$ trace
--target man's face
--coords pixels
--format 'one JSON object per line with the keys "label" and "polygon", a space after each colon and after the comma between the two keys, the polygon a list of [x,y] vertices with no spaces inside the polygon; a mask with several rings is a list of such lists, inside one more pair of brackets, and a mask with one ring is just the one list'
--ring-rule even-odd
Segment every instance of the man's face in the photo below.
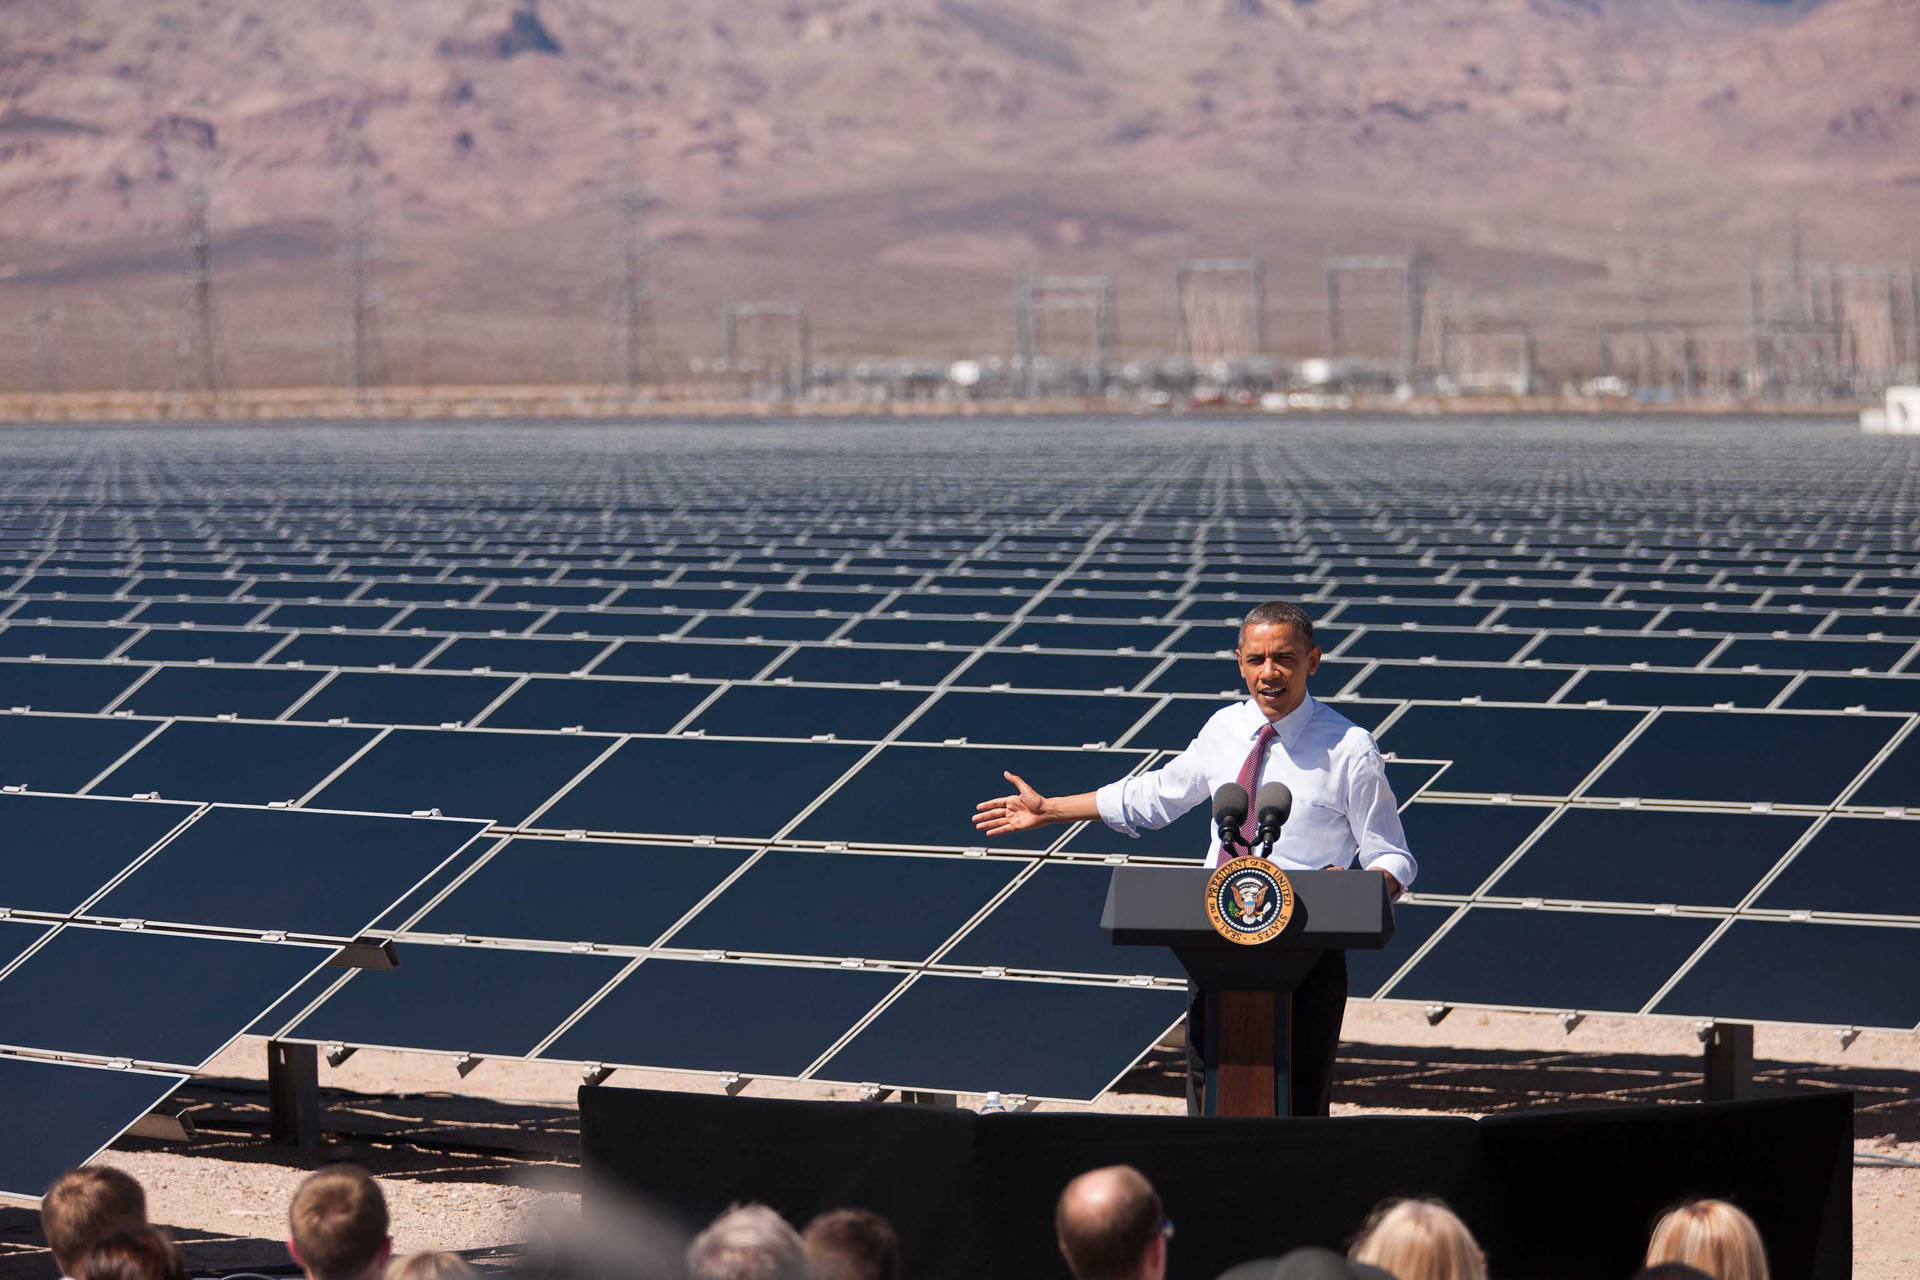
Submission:
{"label": "man's face", "polygon": [[1302,643],[1292,624],[1258,624],[1243,628],[1236,653],[1239,669],[1253,699],[1269,721],[1277,720],[1297,708],[1305,698],[1307,678],[1317,670],[1322,652],[1316,645]]}

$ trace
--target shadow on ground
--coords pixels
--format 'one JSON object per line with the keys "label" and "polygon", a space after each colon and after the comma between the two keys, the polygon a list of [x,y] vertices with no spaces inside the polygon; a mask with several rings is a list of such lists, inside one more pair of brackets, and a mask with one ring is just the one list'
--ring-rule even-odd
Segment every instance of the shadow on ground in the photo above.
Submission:
{"label": "shadow on ground", "polygon": [[[1397,1111],[1490,1113],[1542,1107],[1571,1108],[1700,1100],[1704,1083],[1700,1061],[1691,1057],[1570,1051],[1491,1050],[1342,1043],[1334,1106]],[[1807,1090],[1849,1090],[1855,1097],[1857,1139],[1920,1142],[1920,1073],[1892,1069],[1759,1061],[1751,1096],[1766,1097]],[[1157,1047],[1114,1087],[1117,1092],[1169,1097],[1184,1097],[1184,1050],[1164,1044]]]}

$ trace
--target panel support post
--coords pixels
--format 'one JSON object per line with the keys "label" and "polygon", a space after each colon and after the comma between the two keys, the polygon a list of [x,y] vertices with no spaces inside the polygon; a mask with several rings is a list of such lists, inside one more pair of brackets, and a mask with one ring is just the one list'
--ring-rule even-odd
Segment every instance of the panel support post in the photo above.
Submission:
{"label": "panel support post", "polygon": [[1753,1026],[1746,1024],[1716,1023],[1704,1030],[1704,1101],[1726,1101],[1752,1096],[1754,1083]]}
{"label": "panel support post", "polygon": [[322,1136],[317,1063],[317,1045],[268,1040],[268,1087],[270,1107],[270,1136],[273,1143],[305,1148],[321,1146]]}

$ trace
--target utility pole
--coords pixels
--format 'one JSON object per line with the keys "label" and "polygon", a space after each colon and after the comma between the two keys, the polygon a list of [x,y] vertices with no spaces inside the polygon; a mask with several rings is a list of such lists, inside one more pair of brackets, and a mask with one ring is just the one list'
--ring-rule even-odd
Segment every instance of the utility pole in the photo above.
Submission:
{"label": "utility pole", "polygon": [[378,253],[373,229],[374,200],[363,179],[362,167],[356,160],[350,180],[347,196],[346,232],[342,238],[341,257],[347,315],[348,385],[359,391],[385,380],[384,356],[380,322],[381,300],[374,277]]}
{"label": "utility pole", "polygon": [[630,185],[616,193],[614,202],[620,217],[620,273],[616,294],[622,345],[624,383],[631,394],[654,375],[653,340],[653,282],[644,269],[646,260],[656,246],[647,233],[647,218],[656,201],[645,186]]}
{"label": "utility pole", "polygon": [[208,192],[204,186],[196,185],[188,188],[184,272],[186,311],[185,358],[182,371],[191,389],[217,394],[221,385],[213,279],[213,243],[210,225]]}

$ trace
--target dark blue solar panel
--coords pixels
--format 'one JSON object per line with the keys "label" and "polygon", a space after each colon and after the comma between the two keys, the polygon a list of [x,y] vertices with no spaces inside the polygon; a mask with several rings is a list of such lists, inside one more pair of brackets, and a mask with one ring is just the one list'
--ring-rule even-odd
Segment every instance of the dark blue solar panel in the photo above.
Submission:
{"label": "dark blue solar panel", "polygon": [[557,952],[525,951],[478,946],[440,946],[409,942],[400,944],[400,967],[394,970],[356,972],[342,988],[289,1032],[290,1037],[319,1041],[512,1056],[527,1054],[630,962],[625,957]]}
{"label": "dark blue solar panel", "polygon": [[1638,712],[1579,709],[1451,706],[1412,706],[1382,732],[1381,748],[1406,757],[1453,761],[1438,785],[1446,791],[1540,795],[1566,795],[1611,751],[1642,716]]}
{"label": "dark blue solar panel", "polygon": [[925,693],[877,689],[827,689],[763,685],[757,686],[735,685],[704,710],[689,727],[712,735],[804,738],[827,733],[839,738],[876,740],[889,734],[925,697]]}
{"label": "dark blue solar panel", "polygon": [[607,648],[608,642],[597,640],[558,640],[461,637],[422,664],[426,668],[461,671],[492,670],[537,673],[565,673],[584,669]]}
{"label": "dark blue solar panel", "polygon": [[23,785],[35,790],[76,792],[158,728],[154,721],[86,719],[66,716],[0,715],[0,781],[0,785]]}
{"label": "dark blue solar panel", "polygon": [[1134,656],[1006,652],[989,650],[956,677],[955,684],[985,689],[1002,684],[1017,688],[1036,689],[1083,689],[1088,690],[1131,689],[1157,667],[1160,658]]}
{"label": "dark blue solar panel", "polygon": [[910,645],[936,642],[956,646],[984,644],[1006,627],[1004,622],[936,619],[869,618],[858,622],[844,637],[856,643],[887,645]]}
{"label": "dark blue solar panel", "polygon": [[[1153,692],[1214,694],[1227,691],[1237,694],[1245,688],[1237,666],[1230,658],[1194,658],[1178,658],[1146,684],[1146,689]],[[1313,686],[1324,694],[1343,686],[1361,668],[1352,665],[1323,661],[1321,669],[1313,679]]]}
{"label": "dark blue solar panel", "polygon": [[1828,924],[1796,924],[1737,919],[1661,1001],[1653,1012],[1762,1021],[1807,1022],[1909,1030],[1920,1022],[1920,986],[1888,979],[1920,970],[1920,929]]}
{"label": "dark blue solar panel", "polygon": [[1584,635],[1548,635],[1527,652],[1527,657],[1547,664],[1613,666],[1628,666],[1639,661],[1661,667],[1693,668],[1720,643],[1716,638],[1663,635]]}
{"label": "dark blue solar panel", "polygon": [[719,848],[523,838],[510,841],[412,927],[419,932],[631,946],[649,946],[744,862],[746,852]]}
{"label": "dark blue solar panel", "polygon": [[1058,746],[1114,741],[1154,708],[1157,699],[1150,696],[967,692],[947,692],[902,732],[902,737],[909,741],[940,742],[958,738],[974,742],[995,742],[1021,745]]}
{"label": "dark blue solar panel", "polygon": [[1128,738],[1127,745],[1134,747],[1151,747],[1175,751],[1183,750],[1192,743],[1201,728],[1216,714],[1231,703],[1218,699],[1194,698],[1178,698],[1172,700],[1156,712]]}
{"label": "dark blue solar panel", "polygon": [[511,733],[470,730],[395,729],[311,800],[312,807],[398,813],[437,808],[448,816],[476,817],[511,825],[521,823],[608,747],[610,738],[584,735]]}
{"label": "dark blue solar panel", "polygon": [[1343,656],[1406,659],[1433,657],[1452,662],[1503,662],[1515,656],[1530,637],[1521,633],[1461,632],[1368,628],[1341,651]]}
{"label": "dark blue solar panel", "polygon": [[1710,666],[1731,668],[1756,665],[1764,669],[1846,671],[1861,669],[1884,672],[1899,662],[1911,647],[1911,641],[1831,640],[1736,639],[1713,658]]}
{"label": "dark blue solar panel", "polygon": [[94,791],[108,795],[156,793],[163,798],[257,804],[300,799],[374,737],[372,729],[306,725],[175,721],[97,784]]}
{"label": "dark blue solar panel", "polygon": [[[927,975],[919,979],[816,1072],[822,1078],[954,1091],[987,1088],[1051,1098],[1090,1099],[1101,1093],[1129,1063],[1185,1013],[1185,991]],[[954,1027],[967,1027],[967,1035],[953,1036]]]}
{"label": "dark blue solar panel", "polygon": [[1725,672],[1589,670],[1560,700],[1568,705],[1600,700],[1615,705],[1712,707],[1726,702],[1743,707],[1765,708],[1792,679],[1786,674],[1738,674]]}
{"label": "dark blue solar panel", "polygon": [[470,602],[485,588],[477,584],[452,582],[408,581],[373,579],[361,598],[377,601],[446,603]]}
{"label": "dark blue solar panel", "polygon": [[775,644],[667,642],[632,640],[623,643],[595,665],[595,674],[664,677],[679,675],[712,679],[749,679],[784,653],[783,647]]}
{"label": "dark blue solar panel", "polygon": [[94,712],[101,711],[148,669],[143,667],[85,663],[40,663],[28,661],[0,661],[0,708],[24,707],[45,711]]}
{"label": "dark blue solar panel", "polygon": [[837,632],[846,622],[843,618],[768,614],[714,615],[703,619],[687,630],[687,636],[696,639],[792,640],[797,641],[825,639]]}
{"label": "dark blue solar panel", "polygon": [[1565,810],[1517,862],[1487,892],[1496,896],[1729,907],[1736,906],[1807,830],[1810,818],[1766,815],[1576,808]]}
{"label": "dark blue solar panel", "polygon": [[[902,981],[900,974],[871,971],[689,962],[654,957],[642,964],[543,1052],[544,1058],[641,1066],[669,1065],[686,1069],[790,1077],[800,1075],[852,1025]],[[751,1010],[751,1016],[716,1016],[716,1011]]]}
{"label": "dark blue solar panel", "polygon": [[558,729],[577,727],[590,732],[658,733],[672,729],[715,690],[712,684],[554,677],[531,678],[485,718],[486,725],[493,728]]}
{"label": "dark blue solar panel", "polygon": [[323,678],[323,673],[282,668],[162,667],[115,707],[141,715],[212,717],[225,714],[251,719],[273,719]]}
{"label": "dark blue solar panel", "polygon": [[1920,807],[1920,737],[1910,734],[1885,758],[1847,799],[1848,804],[1878,807]]}
{"label": "dark blue solar panel", "polygon": [[273,930],[349,941],[373,924],[390,905],[484,831],[484,823],[304,811],[217,807],[206,812],[86,912],[89,916],[263,932]]}
{"label": "dark blue solar panel", "polygon": [[126,649],[126,656],[135,660],[160,662],[210,660],[219,662],[246,663],[257,661],[285,637],[275,632],[216,631],[195,629],[155,630],[147,633]]}
{"label": "dark blue solar panel", "polygon": [[113,928],[66,926],[0,982],[0,1038],[17,1047],[109,1057],[197,1068],[332,954],[332,947],[246,941]]}
{"label": "dark blue solar panel", "polygon": [[789,678],[801,682],[876,684],[891,681],[906,685],[932,685],[945,678],[965,656],[961,651],[807,646],[798,649],[768,672],[771,678]]}
{"label": "dark blue solar panel", "polygon": [[371,668],[387,665],[402,668],[413,666],[442,642],[439,638],[424,636],[337,634],[322,632],[298,633],[272,655],[275,664],[301,663],[318,667],[358,667]]}
{"label": "dark blue solar panel", "polygon": [[30,658],[36,655],[52,658],[70,658],[93,659],[102,658],[118,649],[137,632],[130,628],[27,624],[19,622],[0,631],[0,657]]}
{"label": "dark blue solar panel", "polygon": [[534,634],[543,636],[608,637],[658,636],[681,630],[686,624],[686,617],[665,614],[602,611],[564,610],[534,628]]}
{"label": "dark blue solar panel", "polygon": [[517,636],[529,630],[544,615],[538,609],[492,608],[481,605],[451,605],[445,606],[417,605],[403,615],[394,626],[395,630],[423,629],[427,631],[482,637],[497,631],[508,637]]}
{"label": "dark blue solar panel", "polygon": [[[1470,894],[1554,811],[1549,808],[1514,805],[1468,805],[1417,801],[1401,809],[1403,827],[1419,867],[1416,886],[1419,893]],[[1445,788],[1444,773],[1439,785]]]}
{"label": "dark blue solar panel", "polygon": [[1714,920],[1671,916],[1473,908],[1418,963],[1385,993],[1395,999],[1632,1013],[1639,1011],[1673,972],[1713,932]]}
{"label": "dark blue solar panel", "polygon": [[516,681],[512,676],[414,674],[395,672],[341,671],[287,717],[292,720],[318,722],[340,719],[369,724],[433,726],[471,721]]}
{"label": "dark blue solar panel", "polygon": [[1474,697],[1496,702],[1544,703],[1575,674],[1571,669],[1485,666],[1455,666],[1396,664],[1378,666],[1357,685],[1349,686],[1358,696],[1375,699],[1418,700],[1449,700]]}
{"label": "dark blue solar panel", "polygon": [[774,850],[765,854],[695,917],[666,940],[668,946],[686,949],[906,961],[923,961],[1028,865],[1025,861],[887,856]]}
{"label": "dark blue solar panel", "polygon": [[1903,675],[1879,677],[1809,675],[1781,703],[1786,708],[1830,709],[1839,710],[1856,706],[1878,710],[1920,712],[1920,675]]}
{"label": "dark blue solar panel", "polygon": [[29,620],[46,619],[52,621],[107,622],[119,619],[136,606],[136,602],[128,601],[62,600],[40,599],[23,601],[7,615],[7,621],[18,624]]}
{"label": "dark blue solar panel", "polygon": [[[1373,997],[1440,927],[1453,917],[1457,908],[1453,906],[1403,902],[1394,906],[1394,934],[1384,948],[1349,948],[1346,954],[1349,998],[1364,999]],[[1427,873],[1423,865],[1421,875],[1423,881]]]}
{"label": "dark blue solar panel", "polygon": [[65,914],[73,911],[195,811],[193,805],[62,796],[0,794],[0,904],[15,910]]}
{"label": "dark blue solar panel", "polygon": [[1899,728],[1899,721],[1889,717],[1771,713],[1664,711],[1588,789],[1593,795],[1719,801],[1830,804]]}
{"label": "dark blue solar panel", "polygon": [[1099,927],[1112,871],[1108,867],[1065,863],[1044,864],[940,958],[946,964],[1066,973],[1141,974],[1172,978],[1185,977],[1185,971],[1169,948],[1114,946]]}
{"label": "dark blue solar panel", "polygon": [[867,748],[849,745],[781,742],[753,742],[681,738],[638,738],[628,741],[542,816],[539,825],[547,829],[762,838],[771,836],[862,756]]}
{"label": "dark blue solar panel", "polygon": [[1760,894],[1753,905],[1761,909],[1869,914],[1920,915],[1920,860],[1913,855],[1920,849],[1920,824],[1910,821],[1837,817],[1827,822]]}
{"label": "dark blue solar panel", "polygon": [[122,1070],[71,1063],[0,1056],[0,1096],[8,1101],[8,1142],[0,1147],[0,1193],[16,1197],[38,1197],[62,1174],[85,1163],[186,1081],[184,1075]]}
{"label": "dark blue solar panel", "polygon": [[[989,843],[971,825],[976,803],[1010,792],[1002,770],[1022,775],[1045,795],[1069,795],[1087,791],[1128,772],[1143,753],[1128,751],[1066,751],[978,747],[886,746],[791,832],[795,839],[898,845],[980,846]],[[1057,828],[1046,828],[995,839],[996,846],[1023,850],[1043,848],[1063,833]]]}
{"label": "dark blue solar panel", "polygon": [[276,607],[261,620],[265,625],[278,629],[322,629],[337,626],[350,630],[372,631],[384,626],[399,615],[399,608],[381,605],[284,603]]}

